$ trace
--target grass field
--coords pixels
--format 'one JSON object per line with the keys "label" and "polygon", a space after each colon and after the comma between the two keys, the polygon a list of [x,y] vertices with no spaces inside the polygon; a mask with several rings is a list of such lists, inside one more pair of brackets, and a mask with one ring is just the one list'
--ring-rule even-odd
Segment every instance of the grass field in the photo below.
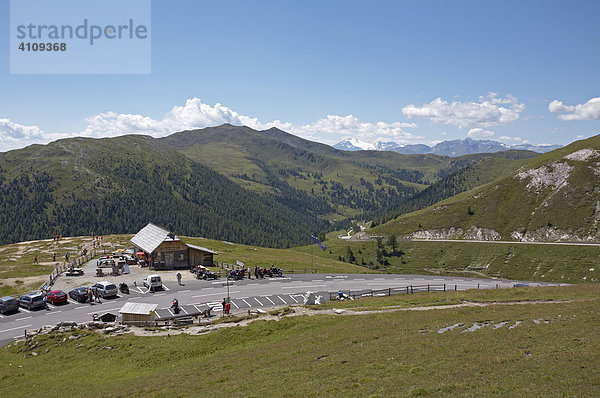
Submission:
{"label": "grass field", "polygon": [[[331,239],[323,243],[328,247],[325,252],[317,248],[314,252],[318,256],[331,259],[339,259],[341,255],[347,260],[348,246],[352,251],[358,264],[376,266],[379,271],[404,274],[427,274],[496,277],[527,280],[565,282],[575,283],[600,281],[600,246],[579,246],[485,243],[473,242],[399,241],[396,254],[384,256],[389,264],[383,265],[376,261],[376,241],[349,242],[336,239]],[[310,253],[311,247],[295,248],[305,253]],[[386,245],[385,249],[391,253],[392,249]]]}
{"label": "grass field", "polygon": [[[244,327],[233,327],[202,335],[179,335],[149,337],[123,336],[109,338],[90,332],[41,336],[27,344],[10,345],[0,349],[0,396],[31,396],[43,391],[46,396],[82,395],[160,397],[209,396],[286,396],[290,397],[355,396],[565,396],[596,397],[600,388],[600,325],[598,321],[599,287],[591,284],[558,290],[546,289],[462,292],[463,300],[494,301],[499,293],[502,299],[511,292],[521,292],[521,299],[534,300],[557,297],[568,302],[510,304],[421,311],[402,311],[356,315],[325,315],[284,317],[279,321],[256,321]],[[453,300],[451,292],[413,295],[419,298],[419,304],[438,303],[447,297]],[[390,304],[385,297],[373,305],[379,308]],[[486,323],[485,327],[467,333],[469,326]],[[441,334],[439,330],[458,324],[465,324]],[[350,303],[361,306],[366,301],[358,300]]]}

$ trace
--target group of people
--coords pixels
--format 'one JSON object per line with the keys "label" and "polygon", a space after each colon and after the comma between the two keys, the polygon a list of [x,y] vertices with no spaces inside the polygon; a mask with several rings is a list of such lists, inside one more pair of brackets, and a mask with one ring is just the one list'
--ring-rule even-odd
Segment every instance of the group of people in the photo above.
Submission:
{"label": "group of people", "polygon": [[88,301],[89,303],[96,302],[101,303],[101,296],[97,288],[93,287],[88,287],[87,290]]}

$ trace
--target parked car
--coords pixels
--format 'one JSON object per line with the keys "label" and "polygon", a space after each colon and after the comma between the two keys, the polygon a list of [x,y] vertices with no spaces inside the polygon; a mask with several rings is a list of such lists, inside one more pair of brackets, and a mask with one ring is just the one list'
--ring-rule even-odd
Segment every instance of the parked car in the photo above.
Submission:
{"label": "parked car", "polygon": [[146,287],[150,290],[154,290],[162,287],[162,281],[160,275],[152,274],[154,275],[149,275],[144,279],[143,284]]}
{"label": "parked car", "polygon": [[11,312],[17,311],[19,306],[17,300],[14,298],[10,296],[0,297],[0,311],[3,315],[4,314]]}
{"label": "parked car", "polygon": [[92,289],[97,289],[98,294],[103,298],[108,297],[116,296],[117,294],[117,287],[115,284],[108,281],[100,281],[102,282],[95,283],[92,287]]}
{"label": "parked car", "polygon": [[43,298],[44,298],[44,294],[40,292],[32,292],[19,297],[18,302],[19,306],[29,309],[45,308],[45,304]]}
{"label": "parked car", "polygon": [[60,304],[67,303],[68,299],[66,293],[61,290],[54,290],[52,291],[51,291],[46,294],[47,300],[49,302],[55,305]]}
{"label": "parked car", "polygon": [[85,287],[78,287],[69,291],[69,297],[78,302],[82,302],[83,303],[88,302],[90,297],[89,298],[88,289]]}

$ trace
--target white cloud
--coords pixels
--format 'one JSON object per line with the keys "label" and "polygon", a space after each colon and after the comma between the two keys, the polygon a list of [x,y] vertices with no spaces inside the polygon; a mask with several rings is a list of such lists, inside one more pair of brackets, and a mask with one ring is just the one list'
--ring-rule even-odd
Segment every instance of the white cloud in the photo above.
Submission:
{"label": "white cloud", "polygon": [[512,145],[519,144],[529,144],[529,141],[517,136],[515,137],[506,136],[502,136],[498,138],[498,142],[499,141],[503,143]]}
{"label": "white cloud", "polygon": [[111,137],[129,134],[144,134],[156,137],[162,137],[178,131],[215,126],[227,123],[235,125],[244,125],[260,130],[276,127],[304,138],[330,144],[336,143],[344,136],[349,135],[364,141],[374,142],[378,140],[393,141],[401,144],[410,143],[421,138],[403,130],[418,127],[416,123],[392,122],[363,122],[353,115],[343,116],[329,115],[312,123],[301,125],[276,120],[263,124],[259,119],[243,115],[219,103],[212,106],[204,103],[198,98],[187,99],[183,106],[174,106],[161,120],[137,114],[121,114],[113,112],[100,113],[85,119],[87,124],[83,131],[74,133],[46,133],[36,126],[23,126],[6,119],[0,119],[0,151],[8,150],[28,145],[32,143],[46,143],[56,139],[74,136],[99,137]]}
{"label": "white cloud", "polygon": [[583,104],[573,105],[565,105],[562,101],[554,100],[549,104],[548,109],[551,112],[568,112],[570,113],[558,115],[559,119],[568,121],[577,120],[600,120],[600,97],[595,97]]}
{"label": "white cloud", "polygon": [[471,128],[478,127],[483,128],[496,125],[508,124],[517,121],[520,114],[525,108],[524,104],[518,102],[517,98],[509,94],[505,98],[501,98],[495,93],[489,93],[487,97],[480,97],[478,102],[464,102],[454,101],[450,103],[440,98],[435,99],[429,103],[419,106],[411,104],[402,108],[402,113],[411,118],[428,118],[434,122],[440,124]]}
{"label": "white cloud", "polygon": [[480,139],[490,139],[494,137],[494,132],[480,128],[472,128],[474,129],[470,129],[467,135],[469,138]]}

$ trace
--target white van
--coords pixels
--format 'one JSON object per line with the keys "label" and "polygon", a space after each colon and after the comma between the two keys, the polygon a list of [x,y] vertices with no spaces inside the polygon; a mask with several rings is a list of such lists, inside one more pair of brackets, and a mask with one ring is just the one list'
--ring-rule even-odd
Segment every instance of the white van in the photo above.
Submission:
{"label": "white van", "polygon": [[144,286],[148,288],[150,290],[154,290],[157,288],[161,288],[162,286],[162,281],[160,275],[154,274],[153,275],[149,275],[145,278],[143,282]]}

